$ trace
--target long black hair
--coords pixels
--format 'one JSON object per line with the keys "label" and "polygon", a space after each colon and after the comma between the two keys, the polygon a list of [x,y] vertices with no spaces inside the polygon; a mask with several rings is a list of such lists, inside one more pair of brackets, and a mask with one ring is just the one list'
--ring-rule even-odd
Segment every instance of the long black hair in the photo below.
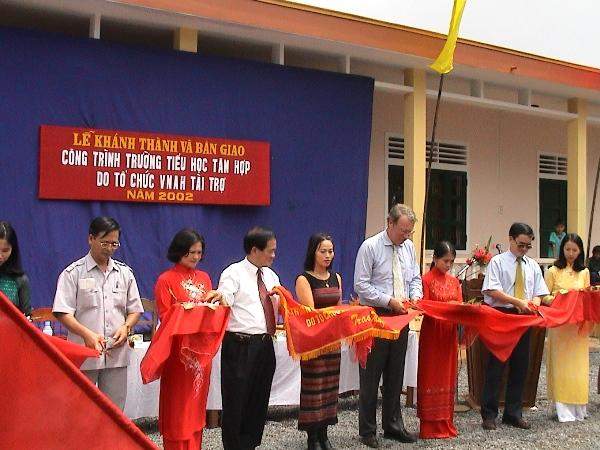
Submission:
{"label": "long black hair", "polygon": [[[434,247],[433,258],[435,259],[442,258],[448,254],[452,254],[455,259],[456,257],[456,250],[453,244],[448,241],[438,241]],[[435,261],[432,261],[431,266],[432,270],[435,266]]]}
{"label": "long black hair", "polygon": [[567,242],[571,242],[575,243],[578,247],[580,251],[578,256],[573,263],[573,270],[578,272],[585,269],[585,255],[583,243],[581,238],[578,234],[574,233],[568,233],[562,240],[560,247],[558,259],[554,262],[554,266],[558,267],[559,269],[563,269],[567,267],[567,263],[566,258],[564,254],[564,248]]}
{"label": "long black hair", "polygon": [[[309,237],[306,255],[304,263],[304,270],[309,271],[314,270],[315,260],[315,255],[317,250],[322,241],[328,240],[333,243],[331,236],[325,233],[316,233]],[[333,265],[333,258],[331,263]]]}
{"label": "long black hair", "polygon": [[0,221],[0,239],[6,240],[12,249],[10,257],[0,266],[0,274],[4,274],[12,276],[18,276],[23,275],[23,272],[21,264],[20,253],[17,236],[16,232],[9,222],[4,221]]}

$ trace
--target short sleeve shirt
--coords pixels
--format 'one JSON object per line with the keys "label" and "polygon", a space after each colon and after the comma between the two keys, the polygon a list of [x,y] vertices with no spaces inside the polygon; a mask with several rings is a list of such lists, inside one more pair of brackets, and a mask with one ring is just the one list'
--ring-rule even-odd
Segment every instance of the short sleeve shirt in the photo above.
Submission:
{"label": "short sleeve shirt", "polygon": [[[251,334],[262,334],[267,333],[267,327],[264,310],[259,295],[257,280],[258,268],[246,258],[226,268],[221,275],[218,289],[224,296],[231,308],[231,312],[226,331]],[[271,269],[267,267],[262,267],[262,278],[268,292],[280,284],[277,274]],[[277,316],[278,300],[272,299],[275,316]]]}
{"label": "short sleeve shirt", "polygon": [[[515,308],[513,305],[494,300],[487,292],[491,290],[499,290],[510,296],[514,296],[514,291],[516,275],[517,258],[511,251],[506,251],[493,257],[488,265],[482,288],[485,303],[493,307]],[[524,256],[522,266],[521,264],[524,279],[525,299],[530,300],[538,296],[544,296],[549,293],[548,289],[543,278],[539,264],[531,258]]]}
{"label": "short sleeve shirt", "polygon": [[[68,313],[73,314],[77,321],[94,332],[106,337],[112,337],[125,322],[127,315],[131,313],[143,312],[137,284],[132,271],[127,265],[110,258],[106,272],[102,271],[89,253],[84,257],[69,265],[59,276],[53,308],[53,312]],[[126,344],[109,350],[98,359],[88,358],[81,367],[82,370],[93,370],[127,366],[129,362],[129,346]],[[84,345],[83,339],[79,336],[69,332],[68,340]]]}

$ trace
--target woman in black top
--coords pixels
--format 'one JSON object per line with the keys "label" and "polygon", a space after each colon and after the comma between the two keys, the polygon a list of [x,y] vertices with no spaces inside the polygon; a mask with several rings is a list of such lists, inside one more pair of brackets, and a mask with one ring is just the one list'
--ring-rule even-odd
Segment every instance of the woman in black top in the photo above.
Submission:
{"label": "woman in black top", "polygon": [[[310,360],[300,362],[301,372],[301,382],[300,409],[298,421],[298,428],[308,432],[308,450],[318,449],[320,444],[321,448],[328,450],[333,448],[327,436],[327,426],[337,424],[337,417],[340,363],[340,349],[339,349]],[[296,278],[296,292],[298,300],[304,305],[315,308],[325,308],[341,304],[341,276],[330,270],[334,255],[332,237],[322,233],[310,237],[304,267],[305,271]]]}

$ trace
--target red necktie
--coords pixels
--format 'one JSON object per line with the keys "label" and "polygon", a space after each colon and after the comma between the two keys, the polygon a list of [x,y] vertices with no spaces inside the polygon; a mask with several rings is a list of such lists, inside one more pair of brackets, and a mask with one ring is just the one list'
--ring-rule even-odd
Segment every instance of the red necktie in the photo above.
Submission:
{"label": "red necktie", "polygon": [[257,272],[257,276],[258,290],[259,296],[263,309],[265,317],[267,328],[267,333],[271,335],[275,335],[275,319],[273,306],[268,294],[266,287],[262,278],[262,270],[259,268]]}

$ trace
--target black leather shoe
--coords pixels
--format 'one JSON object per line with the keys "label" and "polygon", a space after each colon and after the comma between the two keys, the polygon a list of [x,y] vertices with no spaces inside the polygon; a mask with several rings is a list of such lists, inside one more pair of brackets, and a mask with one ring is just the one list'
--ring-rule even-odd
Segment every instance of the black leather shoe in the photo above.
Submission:
{"label": "black leather shoe", "polygon": [[321,446],[322,450],[334,450],[334,449],[331,443],[328,438],[327,431],[327,426],[323,426],[318,432],[318,440]]}
{"label": "black leather shoe", "polygon": [[384,438],[389,439],[395,440],[404,443],[413,443],[417,441],[417,438],[413,435],[404,430],[405,431],[384,431]]}
{"label": "black leather shoe", "polygon": [[482,428],[486,430],[496,430],[497,428],[496,423],[494,419],[484,419],[482,422]]}
{"label": "black leather shoe", "polygon": [[521,418],[507,417],[503,417],[502,419],[502,423],[513,427],[526,430],[531,428],[531,426],[528,422]]}
{"label": "black leather shoe", "polygon": [[370,435],[368,436],[361,436],[360,438],[360,442],[367,446],[371,448],[379,448],[380,446],[379,442],[376,436],[374,435]]}

